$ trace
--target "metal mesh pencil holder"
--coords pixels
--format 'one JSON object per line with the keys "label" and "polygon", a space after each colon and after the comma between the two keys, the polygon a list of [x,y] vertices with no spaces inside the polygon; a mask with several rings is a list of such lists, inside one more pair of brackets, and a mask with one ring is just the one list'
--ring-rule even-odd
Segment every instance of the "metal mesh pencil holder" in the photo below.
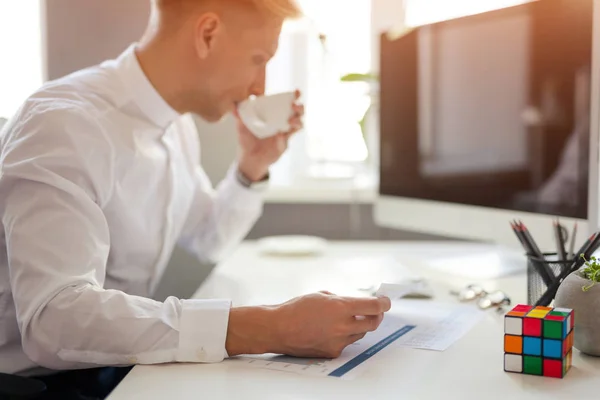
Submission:
{"label": "metal mesh pencil holder", "polygon": [[[529,305],[535,305],[548,289],[548,284],[542,275],[541,270],[544,269],[549,272],[550,277],[553,281],[557,279],[561,272],[570,267],[575,261],[573,258],[569,258],[565,261],[559,261],[559,257],[557,253],[544,253],[544,258],[542,259],[535,255],[527,254],[527,296]],[[550,304],[539,304],[547,307]]]}

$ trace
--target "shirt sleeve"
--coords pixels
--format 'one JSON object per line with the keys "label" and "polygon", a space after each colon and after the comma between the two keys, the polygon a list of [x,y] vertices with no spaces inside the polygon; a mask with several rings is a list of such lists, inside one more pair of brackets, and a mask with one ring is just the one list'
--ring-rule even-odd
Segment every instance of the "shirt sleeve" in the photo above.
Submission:
{"label": "shirt sleeve", "polygon": [[[178,244],[197,256],[202,261],[217,262],[230,252],[244,239],[263,212],[263,197],[264,189],[249,188],[241,184],[236,175],[237,167],[235,163],[230,167],[224,179],[214,188],[210,180],[198,161],[194,171],[195,191],[193,203]],[[200,148],[197,140],[194,146]],[[195,135],[197,139],[197,131]]]}
{"label": "shirt sleeve", "polygon": [[219,362],[225,357],[225,343],[230,305],[229,300],[181,300],[172,297],[162,302],[103,288],[110,247],[109,228],[101,207],[109,199],[113,171],[112,148],[100,125],[81,111],[64,110],[21,117],[22,122],[3,138],[0,185],[0,207],[7,250],[10,279],[24,351],[31,360],[44,367],[58,370],[110,365],[151,364],[170,362]]}

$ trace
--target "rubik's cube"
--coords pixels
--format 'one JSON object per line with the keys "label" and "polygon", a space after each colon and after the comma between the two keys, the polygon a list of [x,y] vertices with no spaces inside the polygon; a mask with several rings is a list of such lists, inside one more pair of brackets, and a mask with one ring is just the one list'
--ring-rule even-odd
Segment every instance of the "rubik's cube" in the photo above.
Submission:
{"label": "rubik's cube", "polygon": [[572,309],[544,307],[540,306],[534,307],[527,305],[517,305],[505,315],[504,354],[504,371],[509,372],[559,378],[563,378],[571,368],[572,360],[574,313]]}

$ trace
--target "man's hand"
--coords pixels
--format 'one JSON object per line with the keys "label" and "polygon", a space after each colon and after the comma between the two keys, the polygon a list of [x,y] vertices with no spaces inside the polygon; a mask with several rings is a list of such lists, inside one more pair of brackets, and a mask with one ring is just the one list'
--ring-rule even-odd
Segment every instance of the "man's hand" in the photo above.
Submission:
{"label": "man's hand", "polygon": [[[242,153],[239,160],[239,169],[246,177],[252,181],[259,181],[267,175],[269,167],[278,160],[287,149],[289,140],[292,135],[302,129],[303,125],[302,118],[304,114],[304,106],[295,102],[292,106],[293,115],[289,118],[290,130],[286,132],[281,132],[271,137],[264,139],[259,139],[251,133],[241,120],[237,110],[234,110],[234,115],[237,121],[239,139]],[[296,101],[300,96],[300,92],[296,90]]]}
{"label": "man's hand", "polygon": [[229,355],[246,354],[274,353],[302,357],[337,358],[348,345],[364,337],[366,333],[377,329],[383,318],[384,313],[390,309],[391,305],[389,298],[360,298],[340,297],[327,292],[322,292],[296,298],[276,307],[236,309],[231,310],[230,320],[226,346]]}
{"label": "man's hand", "polygon": [[390,309],[391,305],[389,298],[352,298],[336,296],[328,292],[322,292],[317,294],[296,298],[280,306],[278,312],[278,316],[274,323],[280,335],[277,342],[282,347],[274,349],[279,353],[302,357],[314,357],[337,358],[347,346],[364,337],[366,333],[377,329],[383,318],[383,314]]}

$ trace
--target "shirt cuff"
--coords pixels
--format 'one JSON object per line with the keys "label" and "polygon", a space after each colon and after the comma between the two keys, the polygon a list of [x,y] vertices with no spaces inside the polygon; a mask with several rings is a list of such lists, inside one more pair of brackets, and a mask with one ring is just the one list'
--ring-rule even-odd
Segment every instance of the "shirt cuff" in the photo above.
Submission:
{"label": "shirt cuff", "polygon": [[252,187],[246,187],[240,182],[237,176],[237,164],[234,164],[229,170],[225,179],[220,183],[225,187],[221,189],[227,193],[224,197],[237,208],[248,209],[257,209],[263,206],[263,195],[268,185],[266,182],[252,185]]}
{"label": "shirt cuff", "polygon": [[226,354],[225,346],[231,301],[227,300],[182,300],[182,310],[180,320],[179,344],[177,358],[177,362],[210,363],[221,362]]}

